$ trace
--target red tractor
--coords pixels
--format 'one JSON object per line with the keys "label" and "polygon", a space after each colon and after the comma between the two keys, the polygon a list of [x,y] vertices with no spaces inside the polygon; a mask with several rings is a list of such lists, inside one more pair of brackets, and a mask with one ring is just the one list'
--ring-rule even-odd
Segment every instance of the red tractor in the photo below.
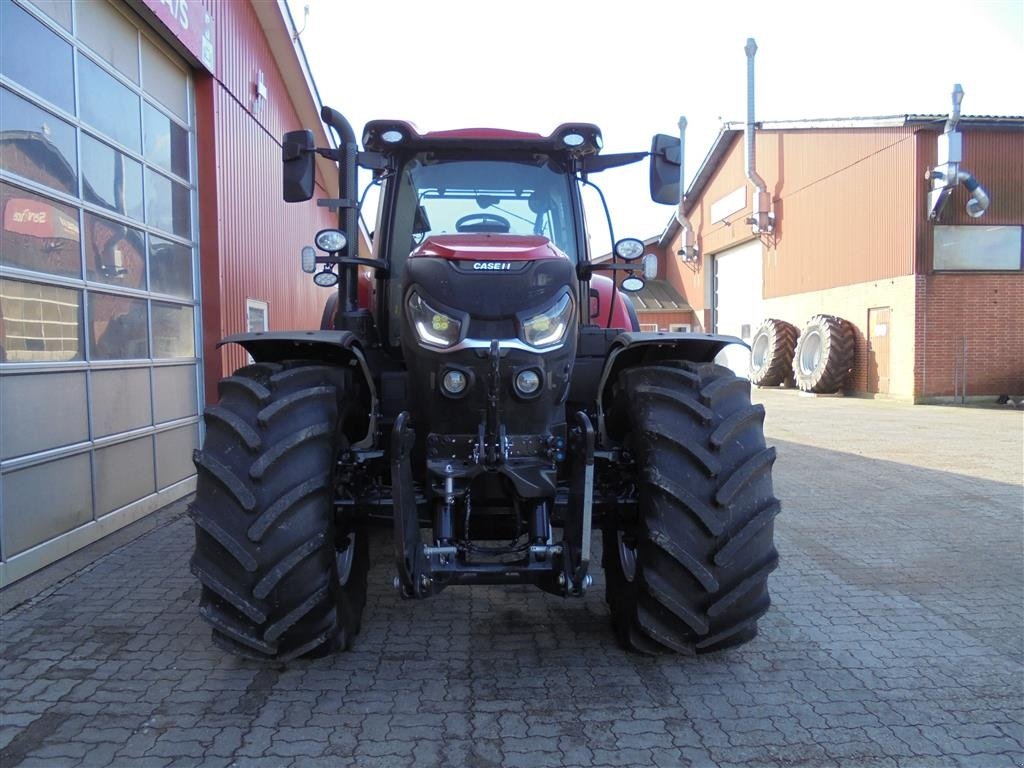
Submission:
{"label": "red tractor", "polygon": [[[601,156],[601,134],[594,124],[563,124],[548,136],[486,128],[420,134],[406,121],[373,121],[366,125],[360,151],[347,119],[327,107],[321,117],[340,137],[339,149],[315,148],[311,131],[289,132],[283,139],[285,200],[312,198],[315,154],[338,161],[341,198],[321,202],[339,210],[339,228],[319,231],[302,264],[319,286],[340,286],[325,308],[321,330],[240,334],[222,341],[242,345],[255,361],[219,382],[219,402],[205,411],[206,440],[197,453],[196,546],[191,568],[203,586],[200,609],[218,644],[240,655],[279,660],[349,648],[359,630],[367,589],[367,527],[380,519],[393,522],[397,590],[406,598],[425,598],[453,585],[532,584],[557,596],[582,596],[591,583],[592,530],[601,530],[607,601],[617,636],[626,647],[647,653],[715,651],[750,640],[769,604],[767,577],[777,564],[772,521],[780,509],[770,481],[775,452],[764,444],[762,406],[751,404],[749,382],[713,362],[719,350],[739,339],[704,334],[641,333],[627,291],[641,288],[642,241],[619,239],[609,261],[592,260],[580,191],[594,173],[651,157],[651,196],[659,203],[679,202],[680,145],[672,136],[656,136],[650,152]],[[357,255],[357,167],[370,170],[381,191],[371,257]]]}

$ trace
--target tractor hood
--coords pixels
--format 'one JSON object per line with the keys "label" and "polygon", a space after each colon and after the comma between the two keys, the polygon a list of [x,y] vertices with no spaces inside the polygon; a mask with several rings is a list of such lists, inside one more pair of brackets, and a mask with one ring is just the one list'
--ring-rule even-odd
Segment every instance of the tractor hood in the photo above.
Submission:
{"label": "tractor hood", "polygon": [[428,238],[409,256],[403,277],[403,295],[416,288],[426,301],[438,309],[449,309],[483,320],[499,321],[497,326],[476,325],[474,333],[489,338],[516,338],[516,317],[524,312],[545,309],[567,290],[575,294],[575,270],[572,261],[543,236],[475,234],[435,235]]}
{"label": "tractor hood", "polygon": [[[494,234],[431,235],[411,254],[412,258],[431,257],[463,262],[482,262],[477,271],[492,270],[497,271],[520,271],[524,265],[519,264],[519,269],[513,270],[513,264],[546,259],[569,259],[566,255],[553,246],[548,238],[541,236]],[[498,266],[507,262],[508,266]]]}

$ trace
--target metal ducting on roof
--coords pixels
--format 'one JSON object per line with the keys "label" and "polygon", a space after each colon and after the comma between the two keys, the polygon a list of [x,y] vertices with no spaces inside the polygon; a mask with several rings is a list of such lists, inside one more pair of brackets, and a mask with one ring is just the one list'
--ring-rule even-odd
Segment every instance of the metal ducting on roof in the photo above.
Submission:
{"label": "metal ducting on roof", "polygon": [[949,196],[957,183],[963,183],[971,196],[966,205],[966,212],[973,218],[980,218],[989,207],[990,199],[986,192],[970,172],[960,168],[963,151],[963,137],[958,128],[960,117],[960,106],[964,93],[961,85],[956,83],[952,93],[952,108],[943,133],[938,139],[937,165],[925,175],[932,182],[928,197],[928,219],[933,222],[937,221]]}
{"label": "metal ducting on roof", "polygon": [[680,249],[678,253],[683,262],[690,263],[697,262],[698,252],[694,230],[684,211],[685,205],[685,135],[687,124],[686,116],[680,116],[678,124],[680,141],[680,152],[679,179],[680,199],[676,215],[677,220],[681,228]]}

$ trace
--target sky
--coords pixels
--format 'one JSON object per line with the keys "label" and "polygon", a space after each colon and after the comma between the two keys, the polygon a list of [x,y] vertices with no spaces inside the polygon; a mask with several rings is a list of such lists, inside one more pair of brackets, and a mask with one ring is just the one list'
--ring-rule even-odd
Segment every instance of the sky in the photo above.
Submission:
{"label": "sky", "polygon": [[[392,118],[412,121],[421,131],[483,126],[549,133],[561,122],[592,122],[601,127],[606,152],[647,151],[653,133],[677,134],[679,116],[687,116],[685,171],[690,184],[724,122],[746,119],[746,38],[756,38],[756,119],[760,121],[949,112],[953,83],[964,86],[963,114],[1024,115],[1024,0],[946,0],[715,2],[632,0],[622,3],[546,0],[489,3],[482,0],[389,1],[287,0],[323,103],[346,114],[358,135],[369,119]],[[674,211],[649,200],[646,162],[593,177],[606,193],[618,237],[659,235]]]}

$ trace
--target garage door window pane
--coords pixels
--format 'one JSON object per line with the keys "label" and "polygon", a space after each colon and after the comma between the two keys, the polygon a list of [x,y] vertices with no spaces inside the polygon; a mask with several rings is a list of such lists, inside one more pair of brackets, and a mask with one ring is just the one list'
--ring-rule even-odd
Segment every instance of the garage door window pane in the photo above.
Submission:
{"label": "garage door window pane", "polygon": [[141,151],[140,100],[138,96],[95,63],[80,54],[78,60],[82,119],[108,137],[136,152]]}
{"label": "garage door window pane", "polygon": [[69,32],[72,30],[71,20],[71,0],[32,0],[32,4]]}
{"label": "garage door window pane", "polygon": [[138,32],[136,27],[104,0],[91,0],[77,4],[78,37],[98,55],[135,83],[139,83],[138,64]]}
{"label": "garage door window pane", "polygon": [[15,5],[9,0],[3,0],[0,4],[0,70],[3,74],[34,92],[69,113],[75,113],[71,46],[27,12]]}
{"label": "garage door window pane", "polygon": [[41,184],[77,196],[77,155],[75,147],[75,130],[71,125],[5,89],[0,89],[0,147],[0,167]]}
{"label": "garage door window pane", "polygon": [[89,292],[90,359],[94,360],[136,359],[149,357],[147,311],[145,300],[99,293]]}
{"label": "garage door window pane", "polygon": [[59,287],[13,280],[3,279],[0,284],[0,361],[12,363],[23,362],[49,362],[82,360],[82,328],[81,291]]}
{"label": "garage door window pane", "polygon": [[145,155],[147,160],[180,177],[186,179],[190,178],[189,167],[189,144],[187,131],[156,108],[146,103],[144,108]]}
{"label": "garage door window pane", "polygon": [[188,121],[188,83],[186,73],[176,65],[148,39],[143,36],[142,45],[142,65],[143,87],[147,94],[151,95],[174,114],[183,120]]}
{"label": "garage door window pane", "polygon": [[121,287],[146,290],[145,242],[143,232],[113,221],[89,213],[85,213],[84,219],[86,238],[85,250],[87,279]]}
{"label": "garage door window pane", "polygon": [[52,200],[13,186],[0,183],[0,203],[3,209],[3,228],[0,243],[0,261],[3,265],[68,277],[81,277],[80,234],[77,210]]}
{"label": "garage door window pane", "polygon": [[175,305],[153,302],[153,358],[190,358],[195,356],[194,333],[194,314],[192,306]]}
{"label": "garage door window pane", "polygon": [[146,200],[147,222],[151,225],[185,238],[190,237],[191,229],[190,195],[188,188],[146,168]]}
{"label": "garage door window pane", "polygon": [[82,168],[83,182],[82,197],[87,201],[137,220],[143,221],[143,172],[141,164],[83,132],[82,141]]}
{"label": "garage door window pane", "polygon": [[192,252],[190,247],[152,236],[150,236],[150,256],[149,261],[151,288],[153,292],[171,295],[182,298],[191,299],[193,294]]}

